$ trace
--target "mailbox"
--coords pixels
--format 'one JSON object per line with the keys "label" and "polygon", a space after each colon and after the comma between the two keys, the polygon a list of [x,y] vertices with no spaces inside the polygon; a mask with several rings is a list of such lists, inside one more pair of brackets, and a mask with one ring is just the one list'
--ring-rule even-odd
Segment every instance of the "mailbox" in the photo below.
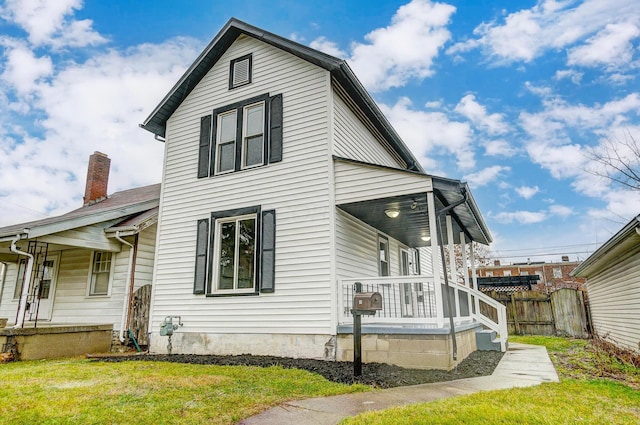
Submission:
{"label": "mailbox", "polygon": [[363,292],[361,293],[355,293],[353,301],[353,309],[361,311],[378,311],[383,309],[382,301],[382,295],[378,292]]}

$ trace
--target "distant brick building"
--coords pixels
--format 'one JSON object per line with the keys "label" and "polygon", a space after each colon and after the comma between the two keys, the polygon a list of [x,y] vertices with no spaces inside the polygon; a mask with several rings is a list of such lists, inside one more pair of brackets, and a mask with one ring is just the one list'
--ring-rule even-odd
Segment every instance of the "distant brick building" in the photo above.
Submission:
{"label": "distant brick building", "polygon": [[536,283],[531,285],[531,289],[546,292],[552,292],[558,289],[564,288],[583,289],[586,281],[584,278],[570,276],[570,273],[582,262],[578,261],[569,261],[568,256],[562,256],[562,262],[529,262],[508,264],[502,265],[499,260],[495,260],[493,266],[482,266],[477,268],[477,275],[479,278],[488,277],[500,278],[502,277],[535,275],[540,276]]}

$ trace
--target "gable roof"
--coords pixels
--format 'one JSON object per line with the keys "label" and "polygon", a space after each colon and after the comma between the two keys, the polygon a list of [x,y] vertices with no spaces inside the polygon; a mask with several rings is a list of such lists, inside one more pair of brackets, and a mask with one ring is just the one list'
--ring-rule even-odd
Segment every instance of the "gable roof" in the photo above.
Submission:
{"label": "gable roof", "polygon": [[242,34],[252,37],[287,52],[327,70],[336,79],[376,128],[381,133],[407,165],[407,169],[424,172],[422,167],[396,132],[352,71],[345,61],[253,26],[232,17],[193,63],[150,115],[140,126],[158,136],[164,137],[166,132],[166,122],[179,106],[237,38]]}
{"label": "gable roof", "polygon": [[602,245],[583,262],[571,272],[571,276],[588,277],[598,272],[610,262],[614,261],[637,246],[640,241],[640,214],[635,217],[625,226]]}
{"label": "gable roof", "polygon": [[8,239],[19,235],[23,238],[34,238],[101,222],[123,218],[128,219],[132,216],[154,209],[159,205],[160,189],[160,184],[153,185],[116,192],[103,201],[71,211],[62,215],[29,222],[12,225],[0,228],[0,239]]}

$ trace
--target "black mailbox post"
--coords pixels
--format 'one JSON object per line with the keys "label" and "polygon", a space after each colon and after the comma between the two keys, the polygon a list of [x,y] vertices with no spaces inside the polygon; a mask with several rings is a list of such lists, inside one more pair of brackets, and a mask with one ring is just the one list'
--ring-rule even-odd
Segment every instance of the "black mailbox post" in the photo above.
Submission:
{"label": "black mailbox post", "polygon": [[353,324],[354,354],[354,377],[362,376],[361,332],[361,315],[375,315],[377,311],[382,310],[382,297],[380,293],[376,292],[367,292],[363,293],[360,281],[355,283],[355,292],[353,302],[353,307],[351,311],[354,319]]}

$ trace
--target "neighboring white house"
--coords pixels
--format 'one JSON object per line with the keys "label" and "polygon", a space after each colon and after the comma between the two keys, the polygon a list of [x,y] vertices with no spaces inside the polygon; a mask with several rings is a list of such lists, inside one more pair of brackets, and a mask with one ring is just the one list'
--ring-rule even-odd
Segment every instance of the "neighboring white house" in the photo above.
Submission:
{"label": "neighboring white house", "polygon": [[[456,205],[443,219],[441,227],[448,243],[491,242],[491,236],[465,182],[427,175],[344,61],[234,19],[228,22],[141,126],[166,142],[151,312],[151,351],[165,352],[168,339],[158,333],[166,316],[179,316],[183,325],[172,336],[173,352],[189,353],[252,354],[338,359],[351,358],[351,300],[355,281],[383,294],[384,310],[365,320],[367,338],[377,338],[379,343],[365,341],[365,361],[416,362],[423,367],[452,367],[450,348],[439,342],[441,360],[430,362],[426,353],[436,349],[427,343],[413,342],[420,354],[381,352],[395,344],[381,341],[393,333],[397,338],[433,340],[433,334],[448,336],[449,324],[440,288],[444,274],[440,267],[439,246],[435,223],[437,210]],[[477,304],[482,296],[465,284],[451,284],[452,306],[455,310],[461,360],[477,348],[474,335],[480,320]],[[501,334],[504,349],[506,330]]]}
{"label": "neighboring white house", "polygon": [[594,333],[622,348],[640,353],[640,215],[638,215],[599,248],[573,271],[572,275],[586,278],[590,315]]}
{"label": "neighboring white house", "polygon": [[8,329],[51,329],[58,326],[58,333],[68,332],[70,325],[108,325],[123,339],[128,328],[129,308],[133,291],[151,283],[152,279],[160,188],[160,184],[117,192],[107,196],[107,189],[110,159],[105,155],[96,151],[90,159],[83,207],[63,215],[0,228],[0,260],[5,270],[4,279],[0,279],[0,317],[8,319]]}

